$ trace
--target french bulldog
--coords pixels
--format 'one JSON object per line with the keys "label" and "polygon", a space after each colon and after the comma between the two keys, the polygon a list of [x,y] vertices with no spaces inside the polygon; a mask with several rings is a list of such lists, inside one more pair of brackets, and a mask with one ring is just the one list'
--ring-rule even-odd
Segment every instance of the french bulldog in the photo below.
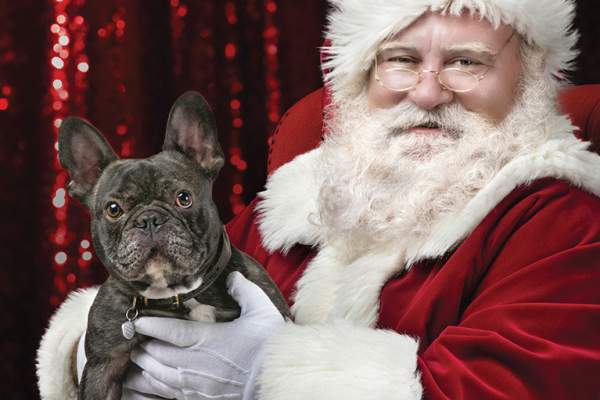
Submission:
{"label": "french bulldog", "polygon": [[69,194],[88,208],[91,216],[91,237],[96,254],[109,272],[109,277],[101,286],[89,312],[85,343],[87,361],[79,387],[79,400],[106,399],[119,400],[131,350],[145,339],[135,329],[132,321],[140,315],[164,316],[213,321],[228,321],[240,316],[240,308],[227,292],[226,277],[231,271],[238,271],[262,288],[285,318],[290,318],[290,312],[282,295],[262,267],[249,256],[231,246],[211,196],[213,183],[224,162],[224,155],[218,142],[215,120],[209,106],[200,94],[188,91],[177,99],[169,113],[164,144],[161,152],[146,159],[120,159],[97,129],[82,119],[73,116],[64,120],[59,129],[59,160],[70,176]]}

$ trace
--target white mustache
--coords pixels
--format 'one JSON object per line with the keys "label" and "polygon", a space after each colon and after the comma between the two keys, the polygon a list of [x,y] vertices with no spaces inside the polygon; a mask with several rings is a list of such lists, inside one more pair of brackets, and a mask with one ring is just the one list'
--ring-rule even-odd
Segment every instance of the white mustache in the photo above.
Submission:
{"label": "white mustache", "polygon": [[461,137],[466,125],[465,121],[476,119],[481,120],[481,118],[475,114],[464,109],[461,105],[456,103],[448,105],[429,111],[420,109],[413,104],[408,102],[398,104],[392,108],[375,111],[375,118],[381,118],[385,127],[393,134],[401,134],[406,133],[417,127],[434,127],[438,128],[451,137]]}

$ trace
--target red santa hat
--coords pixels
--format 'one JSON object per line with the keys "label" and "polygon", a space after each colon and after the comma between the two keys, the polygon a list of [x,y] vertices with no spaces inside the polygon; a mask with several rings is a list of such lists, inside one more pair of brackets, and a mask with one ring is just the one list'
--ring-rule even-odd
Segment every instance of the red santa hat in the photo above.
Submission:
{"label": "red santa hat", "polygon": [[569,69],[577,54],[575,47],[578,37],[577,32],[572,28],[575,6],[573,0],[329,0],[333,7],[328,16],[328,25],[326,29],[327,44],[324,50],[325,54],[323,66],[325,80],[332,92],[334,99],[353,97],[362,91],[366,81],[366,75],[372,64],[379,45],[384,41],[408,26],[427,11],[439,12],[451,15],[460,15],[465,10],[489,21],[495,28],[503,23],[511,26],[529,43],[543,50],[545,54],[545,76],[551,79],[559,75],[560,71]]}

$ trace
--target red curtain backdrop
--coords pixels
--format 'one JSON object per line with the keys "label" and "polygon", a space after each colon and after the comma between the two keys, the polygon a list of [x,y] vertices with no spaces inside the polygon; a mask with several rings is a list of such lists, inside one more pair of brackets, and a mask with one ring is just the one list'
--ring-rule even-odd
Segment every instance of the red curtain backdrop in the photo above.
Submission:
{"label": "red curtain backdrop", "polygon": [[[0,0],[0,201],[3,223],[0,232],[0,302],[2,319],[0,325],[0,394],[9,399],[38,399],[34,368],[35,350],[52,311],[71,290],[102,282],[106,275],[91,249],[87,211],[66,196],[67,175],[61,170],[56,157],[56,133],[62,119],[73,114],[88,118],[101,130],[122,157],[145,157],[160,151],[168,110],[177,96],[189,89],[203,93],[214,110],[227,161],[213,193],[224,221],[229,219],[250,201],[265,181],[268,138],[281,114],[296,101],[321,85],[318,49],[327,6],[326,0],[100,0]],[[573,76],[574,83],[600,83],[599,7],[595,0],[582,0],[578,2],[577,26],[582,30],[580,67]]]}

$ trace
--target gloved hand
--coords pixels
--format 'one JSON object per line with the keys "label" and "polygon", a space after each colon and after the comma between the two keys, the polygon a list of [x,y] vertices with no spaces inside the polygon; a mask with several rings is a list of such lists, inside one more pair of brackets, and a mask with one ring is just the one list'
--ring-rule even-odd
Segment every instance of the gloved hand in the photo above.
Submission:
{"label": "gloved hand", "polygon": [[234,272],[229,275],[227,282],[230,295],[241,305],[241,316],[234,321],[223,323],[212,323],[166,318],[144,317],[135,321],[136,332],[154,338],[143,343],[131,353],[131,360],[140,368],[131,368],[124,382],[124,400],[133,398],[130,390],[137,392],[136,397],[142,394],[155,395],[171,399],[240,399],[249,400],[254,398],[255,380],[261,364],[265,342],[285,320],[264,292],[238,272]]}

